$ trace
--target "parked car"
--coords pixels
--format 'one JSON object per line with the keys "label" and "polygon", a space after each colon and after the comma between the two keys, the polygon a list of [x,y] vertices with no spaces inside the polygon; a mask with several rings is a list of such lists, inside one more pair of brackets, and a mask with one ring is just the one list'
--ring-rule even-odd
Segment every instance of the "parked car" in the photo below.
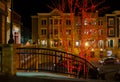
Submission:
{"label": "parked car", "polygon": [[107,57],[109,58],[104,59],[103,64],[109,64],[114,63],[115,64],[119,64],[119,60],[117,58],[111,57]]}
{"label": "parked car", "polygon": [[120,63],[119,59],[118,59],[114,57],[108,57],[101,60],[98,60],[98,63],[101,64],[105,64],[116,63]]}
{"label": "parked car", "polygon": [[120,71],[120,63],[118,59],[113,57],[109,57],[104,59],[103,60],[103,61],[99,67],[98,68],[99,73],[101,78],[104,79],[109,79],[107,78],[114,79],[115,78],[115,74],[118,73],[119,69]]}

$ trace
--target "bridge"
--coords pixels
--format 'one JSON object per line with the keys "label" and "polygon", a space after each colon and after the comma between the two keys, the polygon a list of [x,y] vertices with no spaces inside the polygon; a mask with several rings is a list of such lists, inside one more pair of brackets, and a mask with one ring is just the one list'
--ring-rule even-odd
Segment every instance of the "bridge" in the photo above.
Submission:
{"label": "bridge", "polygon": [[[51,79],[56,78],[61,79],[61,78],[65,80],[65,78],[71,78],[73,81],[73,77],[76,81],[76,79],[80,79],[78,81],[80,82],[80,80],[87,79],[88,82],[89,82],[89,79],[98,79],[99,81],[99,75],[97,70],[96,67],[85,59],[78,56],[74,54],[69,53],[61,50],[46,48],[41,48],[37,46],[31,46],[25,47],[17,45],[0,45],[0,80],[6,80],[6,78],[8,78],[9,74],[10,76],[10,79],[13,80],[15,79],[18,80],[26,79],[29,82],[32,77],[35,81],[37,76],[38,79],[38,77],[42,79],[40,80],[44,80],[41,78],[45,77],[43,78],[47,77],[46,79],[47,81],[48,82],[48,78],[47,80],[48,76]],[[19,77],[20,75],[23,76],[30,76],[30,78],[24,77]],[[8,77],[1,76],[1,73],[2,73],[6,75]],[[11,78],[11,77],[11,73],[13,77]],[[10,81],[13,82],[15,81]],[[15,78],[14,76],[15,74]],[[102,80],[101,82],[103,82]]]}
{"label": "bridge", "polygon": [[64,51],[53,49],[46,48],[32,47],[18,47],[16,48],[17,62],[17,72],[21,72],[19,71],[26,72],[37,72],[35,73],[42,72],[46,72],[58,74],[65,76],[67,76],[77,78],[85,78],[83,79],[89,78],[93,78],[97,79],[99,75],[95,66],[93,65],[85,59],[78,56],[74,54],[69,53]]}
{"label": "bridge", "polygon": [[41,48],[36,46],[28,47],[25,46],[25,47],[9,45],[2,45],[4,46],[0,47],[0,71],[3,72],[10,74],[10,73],[14,74],[27,73],[32,73],[40,75],[38,74],[41,73],[48,73],[54,75],[54,74],[59,76],[66,77],[76,78],[91,79],[97,79],[99,75],[95,66],[93,65],[85,59],[78,56],[74,54],[69,53],[61,50],[46,48]]}

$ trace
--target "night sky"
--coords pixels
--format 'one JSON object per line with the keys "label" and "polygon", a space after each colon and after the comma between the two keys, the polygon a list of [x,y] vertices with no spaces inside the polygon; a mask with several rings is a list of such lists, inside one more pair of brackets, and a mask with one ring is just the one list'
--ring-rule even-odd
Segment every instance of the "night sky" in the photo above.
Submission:
{"label": "night sky", "polygon": [[[36,13],[45,12],[49,12],[52,10],[47,6],[49,5],[53,2],[51,1],[56,1],[54,0],[13,0],[14,2],[13,7],[14,11],[15,11],[19,14],[21,15],[22,19],[22,21],[21,21],[25,27],[30,28],[31,28],[31,17],[30,16],[38,14]],[[119,4],[120,0],[106,0],[106,3],[103,5],[101,6],[106,6],[107,7],[108,5],[109,9],[105,10],[104,13],[112,12],[112,11],[116,10],[120,10],[120,2]],[[103,1],[101,0],[92,0],[95,1]]]}

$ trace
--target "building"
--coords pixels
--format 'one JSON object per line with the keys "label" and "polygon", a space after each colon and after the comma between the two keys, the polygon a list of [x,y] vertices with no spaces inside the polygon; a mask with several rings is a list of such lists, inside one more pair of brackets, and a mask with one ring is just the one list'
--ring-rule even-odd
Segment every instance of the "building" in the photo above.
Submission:
{"label": "building", "polygon": [[[12,31],[14,42],[14,44],[20,44],[21,42],[21,17],[18,13],[13,10],[12,13],[13,11],[12,16],[13,18],[11,19],[13,20],[12,23]],[[11,5],[11,0],[8,0],[7,5],[7,10],[8,14],[7,17],[7,22],[6,20],[7,24],[6,30],[6,34],[5,38],[7,39],[5,41],[7,44],[10,38],[10,31],[11,17],[11,9],[10,11]]]}
{"label": "building", "polygon": [[[102,31],[104,31],[103,27],[104,25],[99,21],[104,19],[98,17],[98,12],[92,13],[87,13],[89,14],[88,18],[84,20],[84,24],[82,24],[83,19],[81,19],[82,17],[75,16],[74,13],[61,13],[59,10],[55,9],[49,13],[39,13],[35,16],[32,16],[32,38],[33,42],[37,43],[41,47],[57,48],[69,51],[70,52],[75,52],[74,49],[75,49],[79,50],[81,42],[83,40],[82,42],[88,41],[88,39],[89,37],[89,44],[90,43],[94,43],[94,46],[90,49],[98,47],[103,48],[104,48],[104,41],[105,37],[99,38],[97,37],[103,36],[103,34],[106,34]],[[85,32],[87,30],[86,34],[86,37],[81,36],[83,35],[81,34],[85,35]],[[84,29],[83,30],[79,28],[87,28],[86,29],[86,30]],[[97,39],[96,42],[95,42],[94,42],[96,38]],[[98,29],[99,28],[99,33],[98,35]],[[99,43],[101,45],[98,45],[98,41]],[[87,34],[89,31],[89,35]],[[85,38],[84,39],[80,39],[83,38]],[[98,28],[97,28],[95,27],[99,27]],[[93,31],[95,32],[90,32]],[[92,34],[95,33],[97,34]],[[99,26],[98,24],[99,22]],[[100,33],[104,33],[102,34]]]}
{"label": "building", "polygon": [[[73,45],[72,44],[73,42],[71,38],[71,32],[72,34],[74,30],[71,30],[74,28],[72,28],[74,24],[74,22],[71,22],[70,16],[72,15],[69,13],[62,13],[56,9],[55,9],[49,13],[38,13],[37,16],[32,16],[32,38],[33,42],[34,42],[40,45],[40,47],[47,47],[54,48],[58,48],[58,47],[62,49],[63,48],[68,49],[66,48],[65,47],[68,46],[66,47],[71,46],[72,47]],[[62,43],[63,40],[66,45],[64,45],[62,45],[63,41]],[[66,37],[65,35],[67,34],[68,36]],[[64,33],[63,35],[63,31],[65,31]],[[64,48],[63,46],[64,46],[65,46]],[[66,43],[67,42],[69,43]],[[70,45],[67,45],[68,44]]]}
{"label": "building", "polygon": [[7,10],[7,0],[0,0],[0,44],[3,43],[3,44],[6,43],[6,37],[5,39],[6,36],[6,32],[5,34],[6,30],[6,24]]}
{"label": "building", "polygon": [[111,51],[112,53],[113,54],[119,56],[120,54],[119,50],[120,46],[120,11],[116,11],[118,10],[111,12],[113,13],[105,14],[105,18],[107,30],[107,34],[106,43],[107,51]]}
{"label": "building", "polygon": [[[10,9],[11,5],[11,0],[0,0],[0,44],[7,44],[10,37],[10,31],[11,17],[10,19],[11,15],[10,17],[11,11]],[[20,44],[21,42],[21,16],[17,13],[14,11],[13,12],[13,29],[12,27],[13,31],[12,29],[14,41],[15,44]]]}

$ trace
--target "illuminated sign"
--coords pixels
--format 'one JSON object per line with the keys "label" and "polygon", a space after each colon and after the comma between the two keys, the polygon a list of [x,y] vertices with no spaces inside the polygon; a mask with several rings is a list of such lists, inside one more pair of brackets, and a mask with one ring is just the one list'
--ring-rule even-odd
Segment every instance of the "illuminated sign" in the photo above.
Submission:
{"label": "illuminated sign", "polygon": [[112,51],[107,51],[107,56],[111,56],[112,55]]}

